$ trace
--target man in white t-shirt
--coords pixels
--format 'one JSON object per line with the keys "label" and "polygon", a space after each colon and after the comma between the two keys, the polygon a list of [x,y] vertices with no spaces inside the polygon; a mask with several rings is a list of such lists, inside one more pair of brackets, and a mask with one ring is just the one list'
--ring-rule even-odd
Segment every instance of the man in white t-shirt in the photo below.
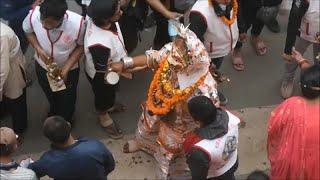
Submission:
{"label": "man in white t-shirt", "polygon": [[[36,75],[37,73],[39,83],[45,94],[50,104],[50,109],[49,116],[55,115],[59,115],[71,122],[75,107],[79,74],[79,67],[78,62],[83,53],[84,24],[83,17],[71,11],[67,11],[68,7],[65,0],[45,0],[40,6],[33,9],[25,19],[23,23],[23,28],[26,33],[28,40],[35,50],[36,68]],[[52,61],[56,63],[61,71],[59,74],[64,81],[66,89],[54,92],[50,86],[47,76],[47,67]]]}
{"label": "man in white t-shirt", "polygon": [[235,180],[234,173],[238,166],[238,125],[240,122],[239,118],[235,116],[228,111],[218,108],[216,108],[211,99],[204,96],[198,96],[191,99],[188,103],[188,107],[191,117],[200,123],[200,127],[193,132],[187,135],[183,145],[186,155],[187,163],[190,169],[193,180],[213,179],[226,180]]}

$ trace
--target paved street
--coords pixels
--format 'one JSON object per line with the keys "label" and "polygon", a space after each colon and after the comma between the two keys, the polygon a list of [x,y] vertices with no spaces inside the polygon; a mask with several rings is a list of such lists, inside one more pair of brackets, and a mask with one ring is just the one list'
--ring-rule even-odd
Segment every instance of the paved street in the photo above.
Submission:
{"label": "paved street", "polygon": [[[277,34],[271,33],[266,27],[262,34],[269,48],[266,56],[257,56],[254,52],[249,41],[244,45],[243,52],[245,59],[245,72],[238,72],[233,69],[229,58],[225,59],[221,71],[231,78],[231,82],[222,85],[221,89],[229,99],[229,103],[228,108],[234,110],[245,110],[244,120],[250,125],[240,131],[241,137],[246,137],[251,136],[252,140],[240,140],[240,146],[246,146],[246,150],[240,153],[240,168],[241,174],[245,174],[256,168],[267,170],[265,147],[265,134],[261,135],[262,129],[265,133],[268,114],[272,109],[271,107],[282,101],[279,90],[281,77],[284,62],[280,57],[283,51],[287,19],[288,14],[282,14],[278,17],[281,27],[281,32]],[[83,65],[81,66],[81,74],[78,87],[78,93],[77,106],[75,114],[75,123],[74,134],[84,136],[101,139],[116,150],[115,154],[120,157],[130,159],[131,157],[119,155],[123,141],[112,141],[112,145],[108,144],[109,140],[106,134],[100,127],[97,121],[97,115],[94,109],[93,96],[90,85],[84,74]],[[48,103],[33,73],[33,85],[27,89],[29,127],[22,145],[17,154],[19,156],[32,153],[38,156],[40,152],[48,149],[49,145],[48,141],[43,137],[41,129],[43,120],[46,116],[48,109]],[[128,137],[132,135],[136,128],[137,121],[140,114],[139,104],[145,100],[148,87],[152,73],[151,72],[142,72],[135,74],[133,80],[122,79],[120,85],[120,91],[118,95],[118,101],[127,105],[127,112],[116,114],[112,114],[113,119],[118,122]],[[133,54],[140,54],[151,47],[153,37],[154,33],[154,29],[142,32],[142,41],[136,50]],[[27,54],[28,61],[32,61],[33,50],[30,48]],[[69,8],[79,10],[75,3],[71,2]],[[112,175],[112,177],[124,178],[129,177],[124,175],[118,176]],[[311,57],[310,48],[306,55],[307,58]],[[253,157],[259,158],[259,160],[252,158]],[[152,178],[151,174],[148,178]]]}

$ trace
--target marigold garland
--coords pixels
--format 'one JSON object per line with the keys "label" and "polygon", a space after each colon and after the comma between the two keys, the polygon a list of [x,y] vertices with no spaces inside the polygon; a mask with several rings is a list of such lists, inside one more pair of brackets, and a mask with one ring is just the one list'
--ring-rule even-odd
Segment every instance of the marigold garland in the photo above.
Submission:
{"label": "marigold garland", "polygon": [[164,115],[170,112],[172,107],[177,104],[177,103],[185,100],[189,97],[190,97],[193,92],[204,82],[206,75],[202,76],[196,83],[189,87],[184,89],[185,90],[176,89],[172,87],[171,82],[168,76],[169,67],[169,63],[166,59],[162,59],[160,63],[158,70],[157,70],[151,83],[149,88],[147,102],[147,107],[153,114],[158,115]]}
{"label": "marigold garland", "polygon": [[[232,7],[233,5],[232,9],[233,11],[232,18],[230,20],[224,16],[222,16],[220,17],[223,22],[227,25],[229,26],[233,24],[236,21],[238,13],[238,4],[237,0],[233,0]],[[210,3],[213,3],[213,0],[209,0]]]}

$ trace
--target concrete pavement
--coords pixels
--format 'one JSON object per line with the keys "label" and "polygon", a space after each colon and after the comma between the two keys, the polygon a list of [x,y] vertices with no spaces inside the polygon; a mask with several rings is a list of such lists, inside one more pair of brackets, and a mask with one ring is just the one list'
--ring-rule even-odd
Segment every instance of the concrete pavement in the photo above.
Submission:
{"label": "concrete pavement", "polygon": [[[267,121],[270,113],[274,107],[262,107],[260,108],[247,108],[233,111],[242,119],[246,121],[245,125],[240,128],[239,135],[239,147],[238,151],[239,159],[239,167],[236,173],[237,180],[245,179],[249,173],[257,169],[265,171],[269,171],[269,163],[267,157],[266,146],[267,132],[266,134],[267,125]],[[156,179],[155,173],[157,165],[153,157],[141,151],[135,153],[127,154],[122,153],[122,148],[127,140],[133,138],[133,134],[127,135],[121,140],[113,140],[104,138],[100,139],[110,150],[114,155],[116,162],[116,169],[110,174],[108,178],[114,180],[131,179],[129,180]],[[16,159],[22,159],[27,155],[34,159],[37,159],[41,156],[42,152],[37,153],[18,155]],[[43,179],[49,179],[47,176]]]}

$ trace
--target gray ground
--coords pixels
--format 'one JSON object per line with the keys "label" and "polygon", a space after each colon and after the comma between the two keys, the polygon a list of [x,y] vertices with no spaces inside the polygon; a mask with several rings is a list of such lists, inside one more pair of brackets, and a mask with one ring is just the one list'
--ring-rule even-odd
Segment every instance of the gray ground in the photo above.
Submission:
{"label": "gray ground", "polygon": [[[242,109],[250,107],[257,107],[275,105],[282,101],[279,90],[281,77],[284,62],[281,58],[285,40],[285,34],[288,14],[284,13],[279,15],[278,19],[281,26],[281,32],[277,34],[272,33],[265,28],[262,34],[269,48],[267,56],[257,56],[254,52],[249,42],[244,45],[243,50],[246,68],[244,72],[237,72],[232,67],[230,58],[225,58],[221,71],[225,72],[230,78],[232,82],[221,85],[221,89],[229,99],[228,109]],[[49,148],[49,143],[43,136],[41,130],[42,122],[46,116],[48,109],[48,103],[37,81],[33,72],[33,82],[32,86],[28,88],[28,115],[29,127],[25,135],[25,139],[17,154],[17,155],[30,154],[37,154]],[[127,135],[134,133],[140,112],[139,104],[145,100],[146,92],[151,76],[151,72],[145,73],[136,73],[133,80],[121,79],[121,89],[118,95],[118,101],[127,105],[127,112],[111,115],[116,120]],[[78,94],[77,105],[75,115],[75,123],[74,134],[84,136],[102,139],[104,141],[109,140],[106,134],[98,125],[94,108],[92,90],[87,80],[82,67],[78,90]],[[154,32],[154,28],[150,30],[142,32],[142,41],[136,50],[133,54],[140,54],[151,47]],[[28,61],[32,61],[33,50],[30,48],[26,56]],[[73,1],[69,1],[71,9],[80,10]],[[251,135],[259,134],[261,130],[260,128],[255,128]],[[310,50],[306,53],[306,57],[311,57]],[[256,119],[245,119],[248,123]],[[256,118],[260,118],[259,114],[255,114]],[[113,141],[114,144],[121,143]],[[120,151],[119,147],[116,151]],[[30,69],[34,68],[31,65]],[[266,120],[267,116],[263,118]]]}

